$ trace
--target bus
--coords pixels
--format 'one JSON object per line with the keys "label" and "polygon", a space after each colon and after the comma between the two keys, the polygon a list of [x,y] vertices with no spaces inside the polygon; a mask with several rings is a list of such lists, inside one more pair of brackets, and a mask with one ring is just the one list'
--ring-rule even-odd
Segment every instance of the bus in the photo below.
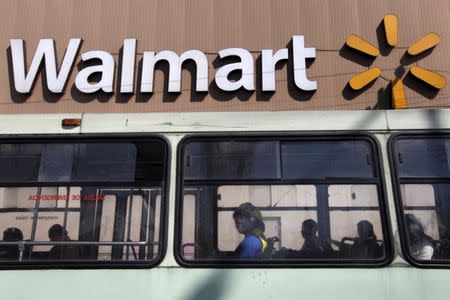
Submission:
{"label": "bus", "polygon": [[[399,110],[172,113],[1,115],[0,120],[0,234],[0,288],[3,294],[16,299],[32,298],[43,299],[106,299],[241,299],[245,297],[259,299],[295,298],[332,299],[448,299],[450,208],[448,204],[450,169],[450,111],[446,109],[409,109]],[[244,257],[237,250],[251,234],[241,230],[238,219],[247,207],[253,212],[247,219],[258,228],[259,257]]]}

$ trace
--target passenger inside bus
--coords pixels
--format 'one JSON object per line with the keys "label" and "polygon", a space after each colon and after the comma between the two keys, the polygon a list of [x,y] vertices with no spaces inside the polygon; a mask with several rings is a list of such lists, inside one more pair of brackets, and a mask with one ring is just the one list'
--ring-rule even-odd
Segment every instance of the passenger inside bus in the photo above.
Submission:
{"label": "passenger inside bus", "polygon": [[[4,245],[0,246],[0,259],[11,260],[18,260],[20,256],[20,254],[19,245]],[[17,228],[13,227],[11,227],[6,229],[3,233],[3,237],[2,241],[7,242],[18,242],[23,240],[23,235],[21,230]]]}
{"label": "passenger inside bus", "polygon": [[[72,245],[54,245],[50,250],[48,255],[49,259],[76,259],[80,257],[80,250],[78,246]],[[48,234],[50,241],[58,242],[67,241],[72,241],[69,236],[67,231],[59,224],[53,224],[49,229]]]}
{"label": "passenger inside bus", "polygon": [[254,207],[251,203],[247,202],[240,205],[233,213],[233,217],[237,231],[245,236],[243,240],[239,245],[234,252],[235,256],[241,259],[262,259],[268,244],[267,240],[264,235],[265,227],[260,210]]}
{"label": "passenger inside bus", "polygon": [[357,258],[370,258],[381,257],[383,253],[382,254],[383,248],[378,243],[376,235],[375,235],[372,223],[366,220],[363,220],[357,223],[357,230],[358,236],[355,240],[352,251],[352,257]]}
{"label": "passenger inside bus", "polygon": [[329,257],[333,256],[333,251],[330,244],[325,241],[321,240],[317,235],[318,230],[318,226],[317,222],[311,219],[308,219],[304,221],[303,220],[300,232],[304,240],[304,242],[300,250],[295,250],[283,248],[274,256],[277,258],[300,259],[305,258],[320,258]]}
{"label": "passenger inside bus", "polygon": [[425,233],[423,226],[418,218],[412,214],[405,214],[407,232],[409,245],[411,252],[412,256],[417,259],[425,260],[429,260],[433,257],[434,249],[433,245],[434,243],[433,239]]}
{"label": "passenger inside bus", "polygon": [[370,258],[375,258],[382,257],[383,253],[383,247],[381,244],[382,242],[377,240],[377,238],[374,232],[373,224],[367,220],[363,220],[357,223],[357,237],[345,237],[340,241],[330,240],[333,244],[339,247],[339,256],[343,258],[355,258],[359,259]]}
{"label": "passenger inside bus", "polygon": [[324,241],[319,239],[317,235],[318,229],[318,223],[311,219],[306,219],[308,220],[303,221],[301,229],[301,234],[304,239],[304,243],[302,247],[299,251],[299,256],[306,258],[318,258],[322,257],[329,256],[332,250],[330,244]]}

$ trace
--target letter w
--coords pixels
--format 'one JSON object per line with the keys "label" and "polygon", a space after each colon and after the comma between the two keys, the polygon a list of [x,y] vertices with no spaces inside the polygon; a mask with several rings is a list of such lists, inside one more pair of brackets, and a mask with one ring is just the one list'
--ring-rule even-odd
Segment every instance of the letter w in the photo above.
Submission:
{"label": "letter w", "polygon": [[81,38],[72,38],[69,42],[59,73],[59,75],[57,72],[54,43],[53,39],[41,39],[38,45],[27,74],[25,74],[26,70],[24,54],[24,43],[22,39],[10,39],[11,46],[12,62],[14,78],[14,85],[17,92],[22,93],[29,93],[35,81],[38,71],[43,59],[45,58],[45,69],[47,81],[47,86],[50,91],[54,93],[60,93],[62,92],[72,67],[81,42]]}

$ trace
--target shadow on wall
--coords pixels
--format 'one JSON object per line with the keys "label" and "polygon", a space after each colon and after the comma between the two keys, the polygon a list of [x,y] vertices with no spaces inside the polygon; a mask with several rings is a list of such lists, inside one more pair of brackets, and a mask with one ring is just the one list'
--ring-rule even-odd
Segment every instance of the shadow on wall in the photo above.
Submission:
{"label": "shadow on wall", "polygon": [[[89,103],[95,100],[101,103],[106,103],[113,97],[113,93],[97,92],[89,94],[83,93],[78,90],[75,86],[75,84],[73,84],[70,91],[71,96],[76,102],[83,103]],[[93,66],[101,64],[101,60],[97,59],[91,59],[84,62],[79,62],[76,66],[78,72],[87,67]],[[88,79],[90,83],[95,83],[101,80],[101,73],[93,73]],[[52,98],[44,97],[44,101],[51,103]],[[45,76],[45,71],[44,69],[41,76]],[[42,80],[43,84],[47,81]],[[53,94],[50,95],[53,97]]]}
{"label": "shadow on wall", "polygon": [[377,93],[377,102],[373,108],[371,109],[387,109],[391,108],[392,90],[391,83],[390,83],[384,88],[380,88]]}
{"label": "shadow on wall", "polygon": [[[75,101],[79,103],[88,103],[95,101],[102,103],[109,103],[114,96],[116,103],[125,104],[130,102],[135,95],[135,103],[146,103],[150,101],[154,93],[140,93],[140,88],[142,69],[142,57],[137,63],[137,75],[135,79],[135,93],[120,93],[120,87],[122,67],[123,51],[123,46],[119,51],[119,56],[115,71],[116,75],[114,83],[114,89],[112,93],[98,92],[90,94],[82,93],[76,88],[74,84],[67,89],[67,82],[61,94],[55,94],[48,90],[44,60],[42,61],[35,82],[40,75],[42,84],[42,97],[46,103],[56,103],[65,95],[70,91],[70,97]],[[274,96],[275,92],[270,92],[262,91],[262,67],[261,54],[255,59],[254,70],[255,91],[249,91],[242,89],[230,92],[225,92],[218,88],[215,82],[214,77],[209,79],[209,92],[195,92],[197,69],[195,63],[190,60],[183,62],[183,70],[187,70],[190,75],[190,102],[202,102],[208,94],[213,99],[220,102],[224,102],[237,99],[243,102],[248,101],[253,94],[255,94],[256,101],[268,102]],[[315,93],[315,91],[305,91],[301,90],[295,85],[292,60],[289,58],[289,62],[285,60],[278,62],[275,67],[278,74],[281,70],[287,72],[287,83],[289,96],[296,101],[309,101]],[[172,103],[176,101],[181,93],[168,93],[169,76],[169,62],[161,61],[155,65],[155,72],[163,72],[164,83],[154,82],[155,87],[161,84],[164,84],[162,99],[163,103]],[[7,55],[10,93],[10,97],[14,103],[25,103],[31,96],[36,82],[33,83],[31,93],[27,94],[18,93],[15,89],[12,62],[12,54],[9,46],[6,51]],[[217,56],[212,63],[215,70],[226,64],[240,61],[238,57],[229,57],[222,59]],[[89,66],[93,66],[102,63],[97,59],[93,59],[83,62],[80,61],[75,67],[79,71]],[[88,79],[92,84],[101,80],[101,73],[94,73]],[[228,79],[236,81],[240,79],[241,75],[241,71],[231,72]],[[292,41],[287,46],[289,53],[289,57],[293,58]],[[309,59],[305,62],[307,70],[312,65],[313,60]],[[69,79],[73,71],[72,69],[68,77]],[[61,56],[58,60],[60,64]]]}
{"label": "shadow on wall", "polygon": [[410,73],[409,71],[403,79],[403,81],[404,85],[418,93],[422,96],[428,99],[434,99],[437,95],[439,93],[439,89],[437,89],[429,85],[418,79]]}
{"label": "shadow on wall", "polygon": [[394,47],[390,46],[387,41],[385,28],[384,23],[382,20],[378,26],[377,25],[376,32],[378,44],[378,47],[382,56],[387,56],[390,54]]}
{"label": "shadow on wall", "polygon": [[[6,51],[7,55],[8,73],[9,79],[9,83],[10,97],[13,102],[18,104],[23,103],[25,103],[27,99],[32,95],[30,94],[22,94],[17,92],[14,87],[14,82],[12,62],[12,56],[11,47],[8,47]],[[24,50],[24,54],[26,57],[26,50]],[[33,83],[34,87],[35,83]]]}
{"label": "shadow on wall", "polygon": [[355,90],[351,88],[349,83],[346,84],[342,91],[342,96],[347,100],[352,100],[364,93],[368,90],[374,85],[375,81],[376,80],[373,81],[359,90]]}
{"label": "shadow on wall", "polygon": [[[348,46],[344,43],[339,52],[339,56],[343,58],[351,61],[365,67],[369,68],[373,63],[376,58],[356,51]],[[363,88],[359,90],[355,90],[350,87],[349,83],[343,88],[342,93],[343,98],[350,101],[356,98],[367,91],[374,85],[375,81],[373,81],[367,85]]]}
{"label": "shadow on wall", "polygon": [[364,67],[370,67],[373,63],[375,59],[375,57],[367,55],[363,53],[357,51],[351,48],[345,43],[344,43],[339,52],[339,56],[347,60],[349,60],[360,65]]}
{"label": "shadow on wall", "polygon": [[229,279],[229,270],[221,269],[211,270],[213,272],[212,276],[208,276],[207,279],[198,286],[194,288],[191,294],[186,296],[185,300],[216,300],[223,299],[225,295],[224,294],[225,288]]}
{"label": "shadow on wall", "polygon": [[[226,92],[221,90],[217,85],[214,78],[210,78],[209,93],[212,98],[218,101],[223,102],[231,100],[235,98],[239,99],[241,101],[248,101],[253,93],[252,91],[249,91],[242,88],[236,91],[230,92]],[[214,69],[218,69],[225,65],[232,63],[240,62],[240,59],[237,57],[228,57],[221,59],[217,56],[212,63]],[[242,71],[234,71],[229,74],[228,79],[231,81],[236,81],[240,79],[242,75]],[[191,81],[196,81],[193,77]]]}
{"label": "shadow on wall", "polygon": [[430,121],[432,128],[442,128],[442,124],[443,125],[440,119],[438,112],[435,110],[427,110],[427,114],[430,120]]}

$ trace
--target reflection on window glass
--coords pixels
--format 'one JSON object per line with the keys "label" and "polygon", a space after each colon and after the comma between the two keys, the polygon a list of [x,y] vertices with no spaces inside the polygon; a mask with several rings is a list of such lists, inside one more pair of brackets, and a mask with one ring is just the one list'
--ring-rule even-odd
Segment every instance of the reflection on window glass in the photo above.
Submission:
{"label": "reflection on window glass", "polygon": [[183,211],[183,217],[182,246],[183,256],[187,257],[191,260],[195,255],[195,220],[196,198],[194,195],[185,195],[183,203],[184,206]]}
{"label": "reflection on window glass", "polygon": [[395,146],[396,159],[400,177],[450,177],[449,162],[450,140],[441,138],[427,138],[425,139],[402,139],[397,141]]}
{"label": "reflection on window glass", "polygon": [[266,206],[270,206],[271,202],[271,195],[270,186],[251,186],[244,185],[240,186],[221,186],[218,191],[220,198],[218,205],[220,207],[236,207],[242,203],[242,199],[255,199],[253,204],[261,207]]}
{"label": "reflection on window glass", "polygon": [[449,232],[450,222],[450,184],[441,182],[450,176],[448,163],[450,139],[442,136],[430,137],[410,137],[398,139],[394,145],[394,158],[400,180],[399,191],[403,215],[404,233],[408,254],[412,259],[426,263],[440,262],[445,264],[450,258],[450,236]]}
{"label": "reflection on window glass", "polygon": [[[31,246],[26,246],[22,260],[32,261],[37,260],[116,260],[133,261],[145,259],[152,259],[158,255],[158,243],[160,215],[160,197],[151,198],[150,194],[160,193],[159,189],[155,190],[131,189],[99,189],[91,194],[94,189],[90,188],[88,193],[81,188],[77,188],[78,193],[69,193],[70,201],[65,200],[67,193],[58,194],[53,191],[67,189],[59,187],[57,188],[42,188],[40,194],[36,193],[36,187],[31,194],[27,194],[32,188],[14,188],[14,195],[25,197],[25,199],[16,198],[14,202],[25,203],[29,205],[13,206],[9,203],[0,201],[0,230],[8,231],[12,228],[21,233],[21,240],[8,240],[8,234],[1,240],[5,242],[12,241],[18,242],[22,241],[29,242]],[[104,243],[97,246],[70,246],[77,241],[90,241]],[[0,251],[0,259],[16,260],[20,257],[2,256]],[[3,188],[3,195],[12,196],[8,188]],[[66,244],[52,247],[53,242]],[[115,246],[116,241],[123,243]]]}
{"label": "reflection on window glass", "polygon": [[[230,183],[227,171],[221,176],[221,169],[215,169],[214,183],[208,182],[208,178],[193,178],[190,170],[185,168],[183,174],[187,177],[184,186],[184,196],[181,200],[182,212],[180,253],[184,260],[192,263],[217,262],[239,263],[239,261],[284,263],[292,261],[298,263],[324,260],[344,263],[353,260],[380,262],[387,256],[385,234],[385,224],[382,219],[379,191],[380,187],[375,174],[375,159],[370,144],[364,141],[351,141],[348,145],[333,141],[329,143],[304,141],[295,142],[291,140],[286,143],[282,141],[278,142],[282,150],[268,160],[283,161],[282,176],[274,175],[264,178],[268,183],[252,182],[258,178],[251,175],[234,178],[235,182]],[[320,175],[306,176],[298,163],[311,159],[317,163],[332,159],[335,166],[341,166],[339,171],[327,172],[321,174],[333,174],[332,178]],[[195,143],[200,150],[202,143],[207,143],[209,148],[208,155],[203,156],[200,164],[208,165],[208,160],[224,154],[215,148],[226,149],[226,143],[240,143],[235,140],[228,142],[221,140],[218,147],[213,141],[203,142],[189,142],[187,147]],[[300,179],[311,178],[322,178],[321,181],[295,183],[294,178]],[[337,183],[335,178],[347,178],[348,184]],[[248,153],[240,158],[247,161],[253,159]],[[361,183],[369,177],[373,178],[373,184]],[[186,163],[191,152],[184,152],[184,162]],[[361,158],[351,161],[350,157],[355,155]],[[336,146],[336,153],[332,155],[332,145]],[[344,168],[348,161],[354,167]],[[247,141],[246,147],[251,148],[251,142]],[[291,166],[285,165],[290,160]],[[320,169],[314,174],[320,174]]]}
{"label": "reflection on window glass", "polygon": [[[0,169],[0,184],[5,185],[0,189],[0,263],[27,263],[38,264],[71,262],[96,263],[148,263],[160,257],[161,230],[163,182],[164,183],[165,147],[159,140],[142,143],[100,143],[32,144],[28,150],[25,144],[0,144],[0,164],[8,169]],[[14,175],[14,183],[1,181],[10,170]],[[31,156],[36,163],[31,170],[22,163],[22,159],[28,162]],[[5,158],[12,156],[14,163],[8,163]],[[78,181],[93,183],[79,185]]]}
{"label": "reflection on window glass", "polygon": [[440,184],[436,185],[424,184],[406,184],[401,186],[402,198],[407,239],[411,256],[416,259],[420,260],[443,259],[449,259],[450,244],[448,241],[448,236],[447,229],[450,223],[446,220],[449,213],[450,208],[440,201],[448,201],[439,197],[445,193],[450,193],[450,185],[446,185]]}
{"label": "reflection on window glass", "polygon": [[42,150],[44,145],[40,144],[0,144],[0,170],[4,170],[0,174],[0,182],[28,182],[36,180],[39,172]]}
{"label": "reflection on window glass", "polygon": [[4,171],[0,175],[0,180],[4,182],[63,182],[76,181],[80,182],[105,181],[129,182],[135,180],[136,160],[136,146],[132,143],[103,144],[97,143],[92,143],[88,144],[48,144],[34,145],[30,151],[24,150],[24,144],[12,144],[0,145],[0,168]]}
{"label": "reflection on window glass", "polygon": [[254,179],[277,178],[280,176],[279,146],[278,142],[203,142],[199,143],[195,142],[189,143],[184,150],[184,157],[185,179],[216,179],[220,178],[237,179],[250,178]]}
{"label": "reflection on window glass", "polygon": [[[312,219],[317,220],[317,214],[316,210],[301,210],[300,207],[297,211],[283,210],[272,211],[269,209],[260,209],[261,213],[261,219],[265,226],[264,235],[266,238],[274,238],[278,241],[274,243],[274,250],[278,250],[284,247],[293,249],[301,247],[304,242],[304,238],[300,233],[302,220]],[[222,251],[234,251],[242,240],[242,234],[237,231],[239,230],[232,230],[235,226],[235,222],[233,217],[234,211],[219,211],[218,218],[218,249]]]}
{"label": "reflection on window glass", "polygon": [[329,194],[330,206],[337,207],[355,206],[366,207],[378,207],[378,200],[377,189],[376,185],[330,185],[329,190]]}
{"label": "reflection on window glass", "polygon": [[330,213],[331,235],[333,243],[333,249],[338,250],[338,254],[340,257],[347,258],[382,257],[383,253],[382,227],[379,215],[379,211],[375,210],[376,211],[334,211]]}
{"label": "reflection on window glass", "polygon": [[299,143],[282,143],[283,178],[331,178],[374,177],[371,151],[369,142],[348,140],[350,141],[323,141]]}
{"label": "reflection on window glass", "polygon": [[268,207],[272,206],[276,207],[291,206],[316,206],[316,191],[314,185],[282,185],[260,186],[253,186],[244,185],[240,186],[220,186],[218,192],[220,199],[218,205],[220,207],[236,207],[241,204],[243,199],[253,199],[252,204],[259,207]]}

